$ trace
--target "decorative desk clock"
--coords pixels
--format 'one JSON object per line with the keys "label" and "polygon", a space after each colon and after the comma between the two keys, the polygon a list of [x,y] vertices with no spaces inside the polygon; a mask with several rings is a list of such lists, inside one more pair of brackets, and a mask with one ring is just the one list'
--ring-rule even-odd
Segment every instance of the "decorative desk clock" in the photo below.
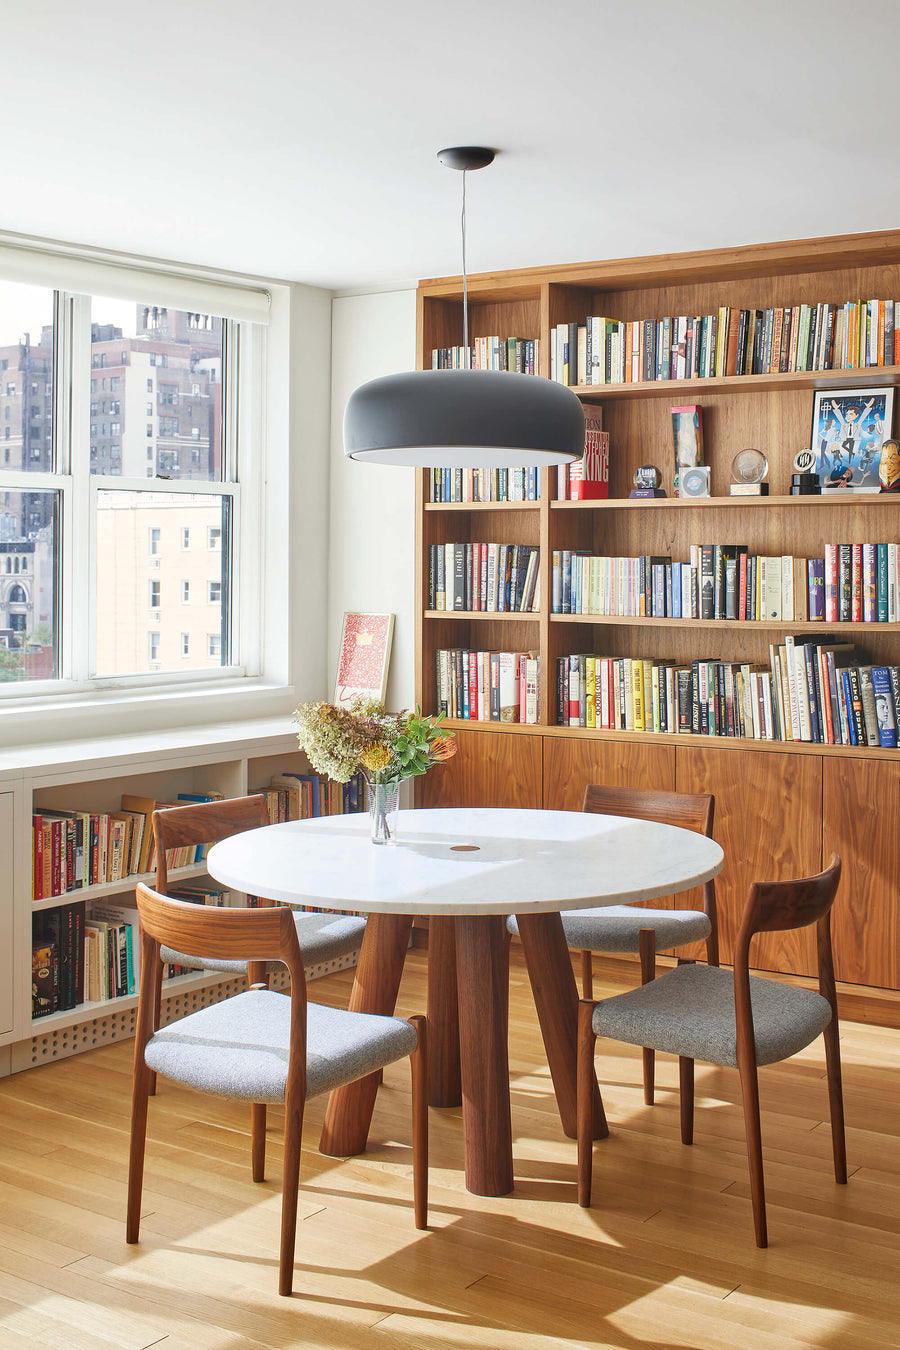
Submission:
{"label": "decorative desk clock", "polygon": [[633,487],[629,494],[629,498],[665,498],[667,494],[661,487],[662,475],[657,466],[650,464],[644,464],[637,468],[633,477]]}
{"label": "decorative desk clock", "polygon": [[730,495],[746,496],[761,495],[769,495],[769,484],[764,480],[768,470],[767,457],[759,449],[748,448],[737,452],[732,463],[732,474],[733,480],[729,488]]}

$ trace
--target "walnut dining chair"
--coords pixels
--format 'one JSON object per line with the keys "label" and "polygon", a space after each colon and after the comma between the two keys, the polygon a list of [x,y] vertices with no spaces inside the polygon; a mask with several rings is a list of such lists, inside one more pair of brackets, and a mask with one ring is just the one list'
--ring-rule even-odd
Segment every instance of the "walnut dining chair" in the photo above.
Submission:
{"label": "walnut dining chair", "polygon": [[[284,1104],[285,1116],[279,1294],[292,1293],[302,1125],[306,1100],[362,1078],[404,1057],[411,1059],[414,1220],[417,1228],[427,1227],[428,1136],[425,1061],[425,1021],[351,1012],[307,1002],[304,960],[292,914],[286,908],[242,909],[207,907],[168,898],[138,883],[136,891],[141,930],[142,983],[139,998],[134,1064],[126,1230],[127,1243],[138,1243],[151,1072],[204,1093],[242,1101]],[[259,985],[156,1029],[154,992],[164,947],[189,955],[211,955],[226,961],[283,963],[290,973],[289,997]]]}
{"label": "walnut dining chair", "polygon": [[[656,952],[668,952],[697,941],[705,941],[709,965],[719,965],[715,880],[703,884],[703,910],[654,908],[626,905],[562,912],[561,917],[568,948],[581,951],[583,998],[592,998],[593,952],[639,955],[643,984],[654,978]],[[591,784],[585,790],[582,811],[648,820],[684,828],[712,837],[715,803],[713,795]],[[642,1064],[645,1105],[654,1104],[654,1050],[646,1048]],[[518,935],[517,920],[513,916],[507,921],[510,934]]]}
{"label": "walnut dining chair", "polygon": [[[684,1145],[693,1142],[694,1060],[698,1059],[739,1069],[756,1241],[758,1247],[767,1246],[767,1233],[757,1068],[793,1056],[823,1033],[831,1125],[835,1182],[846,1184],[847,1176],[838,1022],[830,921],[841,872],[841,859],[835,852],[823,873],[796,880],[753,883],[748,890],[735,947],[733,972],[700,963],[681,964],[648,983],[626,993],[598,1001],[582,1000],[579,1006],[577,1089],[578,1200],[585,1208],[591,1201],[594,1057],[596,1037],[600,1036],[679,1055],[681,1135]],[[750,949],[755,934],[796,929],[816,924],[819,992],[750,974]]]}
{"label": "walnut dining chair", "polygon": [[[154,811],[152,820],[156,857],[156,890],[165,896],[169,893],[168,853],[178,847],[207,845],[270,823],[265,794],[255,794],[226,800],[167,807]],[[337,961],[359,950],[365,930],[366,919],[356,916],[290,911],[306,968]],[[154,1029],[160,1026],[162,990],[162,972],[165,965],[172,964],[247,977],[249,984],[268,984],[268,972],[265,962],[254,960],[223,960],[200,952],[191,956],[163,945],[160,966],[156,973]],[[251,1162],[253,1179],[260,1182],[264,1178],[266,1114],[265,1103],[257,1103],[251,1108]],[[151,1096],[156,1092],[155,1074],[151,1079]]]}

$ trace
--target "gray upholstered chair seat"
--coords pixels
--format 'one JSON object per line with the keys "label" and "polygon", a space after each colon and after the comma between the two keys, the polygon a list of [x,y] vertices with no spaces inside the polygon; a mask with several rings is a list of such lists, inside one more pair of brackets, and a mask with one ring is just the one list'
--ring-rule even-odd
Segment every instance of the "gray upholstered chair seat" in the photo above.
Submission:
{"label": "gray upholstered chair seat", "polygon": [[[639,934],[641,929],[652,928],[656,935],[656,950],[663,951],[706,939],[711,931],[711,921],[703,911],[668,909],[652,909],[623,905],[564,912],[561,914],[566,942],[569,948],[612,953],[637,953],[639,949]],[[508,919],[508,930],[516,937],[519,932],[515,915]]]}
{"label": "gray upholstered chair seat", "polygon": [[[737,1065],[734,981],[731,971],[699,964],[687,964],[673,969],[638,988],[598,1003],[593,1014],[593,1028],[596,1035],[733,1068]],[[750,977],[751,999],[758,1065],[766,1065],[790,1057],[815,1039],[829,1023],[832,1013],[828,1002],[820,993],[757,977]]]}
{"label": "gray upholstered chair seat", "polygon": [[[284,1101],[289,1058],[291,1000],[276,991],[251,990],[197,1011],[153,1034],[144,1053],[147,1065],[158,1073],[200,1091],[250,1102],[279,1103]],[[354,1013],[309,1002],[307,1010],[307,1095],[315,1097],[411,1054],[416,1048],[417,1034],[413,1026],[400,1018]]]}
{"label": "gray upholstered chair seat", "polygon": [[[296,911],[293,915],[305,967],[309,967],[334,961],[359,949],[365,929],[365,918],[327,913],[312,913]],[[160,954],[162,962],[239,975],[247,975],[247,962],[186,955],[161,945]]]}

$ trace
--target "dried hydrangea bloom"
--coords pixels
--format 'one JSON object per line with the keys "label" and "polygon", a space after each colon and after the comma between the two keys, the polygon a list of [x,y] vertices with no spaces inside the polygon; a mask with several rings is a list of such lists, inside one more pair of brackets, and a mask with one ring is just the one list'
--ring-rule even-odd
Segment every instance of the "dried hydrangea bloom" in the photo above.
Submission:
{"label": "dried hydrangea bloom", "polygon": [[298,743],[307,756],[314,770],[338,782],[347,782],[359,768],[362,755],[369,745],[369,740],[357,717],[345,710],[326,703],[302,703],[295,712],[293,720],[298,727]]}

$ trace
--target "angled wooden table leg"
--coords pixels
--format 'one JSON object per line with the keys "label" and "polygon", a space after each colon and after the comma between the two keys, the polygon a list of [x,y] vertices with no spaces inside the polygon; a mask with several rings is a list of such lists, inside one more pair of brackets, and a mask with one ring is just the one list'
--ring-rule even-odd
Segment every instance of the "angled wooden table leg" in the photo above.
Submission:
{"label": "angled wooden table leg", "polygon": [[[350,1010],[388,1015],[393,1014],[412,927],[412,915],[371,914],[368,918],[349,1004]],[[381,1076],[379,1072],[334,1091],[329,1098],[320,1143],[320,1152],[330,1156],[343,1157],[361,1153],[365,1148],[370,1121]]]}
{"label": "angled wooden table leg", "polygon": [[508,1018],[508,948],[504,916],[468,916],[456,918],[456,947],[459,1006],[459,1025],[466,1187],[472,1193],[489,1196],[505,1195],[513,1188],[512,1137],[509,1093],[507,1036]]}
{"label": "angled wooden table leg", "polygon": [[[518,926],[564,1132],[569,1137],[576,1138],[576,1064],[578,993],[559,913],[517,915]],[[598,1085],[594,1076],[594,1104],[595,1138],[605,1138],[609,1133]]]}
{"label": "angled wooden table leg", "polygon": [[429,917],[427,1005],[428,1037],[428,1102],[433,1107],[451,1107],[460,1105],[462,1098],[461,1082],[455,932],[453,918],[434,915]]}

